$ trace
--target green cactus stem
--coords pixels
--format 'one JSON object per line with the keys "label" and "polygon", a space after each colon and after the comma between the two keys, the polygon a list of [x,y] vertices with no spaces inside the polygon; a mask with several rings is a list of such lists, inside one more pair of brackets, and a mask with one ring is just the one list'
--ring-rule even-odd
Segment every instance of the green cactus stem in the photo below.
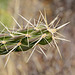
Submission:
{"label": "green cactus stem", "polygon": [[40,11],[41,17],[43,20],[42,22],[41,19],[39,20],[38,21],[35,27],[35,24],[33,24],[22,16],[20,14],[19,16],[24,20],[28,22],[32,27],[29,27],[28,29],[28,27],[24,29],[21,28],[16,20],[13,18],[16,23],[17,23],[20,28],[21,29],[14,31],[16,30],[11,30],[6,27],[2,22],[0,22],[1,26],[2,24],[3,26],[7,31],[3,31],[0,35],[0,55],[8,54],[14,51],[14,52],[25,51],[32,49],[30,48],[35,48],[35,46],[39,45],[43,45],[50,44],[52,40],[53,41],[54,41],[55,44],[60,55],[61,56],[59,49],[56,42],[56,39],[68,41],[68,40],[58,37],[58,36],[62,35],[57,32],[57,31],[68,24],[69,22],[62,25],[58,27],[56,27],[57,24],[58,24],[59,20],[57,23],[56,25],[54,25],[54,23],[57,19],[58,20],[58,16],[49,24],[47,23],[46,16],[45,18],[41,12]]}

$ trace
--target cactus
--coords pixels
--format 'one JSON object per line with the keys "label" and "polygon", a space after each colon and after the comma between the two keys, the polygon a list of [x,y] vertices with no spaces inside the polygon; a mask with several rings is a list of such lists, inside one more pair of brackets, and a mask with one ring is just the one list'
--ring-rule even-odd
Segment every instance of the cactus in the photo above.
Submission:
{"label": "cactus", "polygon": [[[18,15],[24,20],[28,22],[29,23],[25,26],[26,27],[22,29],[22,28],[15,19],[15,18],[12,17],[13,19],[20,28],[21,29],[15,30],[8,29],[0,20],[0,24],[8,31],[2,31],[0,34],[0,55],[5,55],[5,54],[7,55],[11,53],[12,52],[26,51],[31,49],[32,47],[34,52],[35,49],[37,45],[39,48],[44,54],[46,56],[41,47],[40,46],[40,45],[44,45],[49,44],[51,47],[51,42],[53,41],[58,51],[60,56],[62,57],[58,46],[57,45],[56,41],[57,39],[67,41],[69,41],[63,38],[60,38],[64,36],[63,35],[59,33],[58,34],[58,30],[60,30],[60,29],[68,24],[69,24],[69,22],[62,25],[58,27],[57,26],[59,22],[58,17],[58,15],[49,25],[47,22],[46,16],[43,15],[41,11],[40,12],[40,16],[37,22],[37,24],[35,24],[35,20],[34,19],[34,24],[33,24],[21,15],[19,13]],[[56,25],[53,24],[57,21]],[[28,24],[30,24],[30,28],[29,26]]]}

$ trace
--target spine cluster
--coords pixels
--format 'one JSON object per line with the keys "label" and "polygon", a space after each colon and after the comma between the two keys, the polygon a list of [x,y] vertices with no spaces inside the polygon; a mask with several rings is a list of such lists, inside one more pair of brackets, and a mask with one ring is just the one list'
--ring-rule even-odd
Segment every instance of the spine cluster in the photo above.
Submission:
{"label": "spine cluster", "polygon": [[[19,27],[21,29],[14,31],[16,30],[11,30],[7,27],[1,22],[0,23],[7,31],[4,31],[0,33],[0,55],[4,55],[4,54],[8,55],[12,52],[26,51],[32,48],[33,49],[32,54],[35,49],[37,45],[41,51],[46,56],[42,49],[40,45],[44,45],[49,44],[47,45],[51,46],[54,44],[50,42],[52,42],[53,41],[60,55],[62,57],[58,46],[57,45],[57,40],[60,40],[69,41],[64,38],[61,37],[64,37],[62,34],[58,33],[58,29],[59,30],[68,24],[69,24],[69,22],[57,27],[58,24],[60,20],[58,17],[58,16],[51,22],[48,24],[47,22],[46,15],[44,16],[40,10],[40,15],[38,21],[37,19],[37,24],[34,19],[34,24],[33,24],[28,20],[22,16],[23,15],[18,14],[21,18],[27,22],[27,25],[24,26],[26,27],[22,29],[22,28],[19,24],[15,19],[16,18],[12,17],[13,19]],[[54,23],[57,22],[56,24]]]}

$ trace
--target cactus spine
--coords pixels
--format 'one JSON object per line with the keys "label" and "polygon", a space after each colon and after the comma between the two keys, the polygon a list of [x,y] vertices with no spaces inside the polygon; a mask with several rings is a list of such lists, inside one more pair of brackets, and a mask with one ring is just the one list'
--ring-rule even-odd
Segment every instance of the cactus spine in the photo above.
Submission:
{"label": "cactus spine", "polygon": [[[33,24],[25,18],[23,16],[19,15],[21,18],[28,22],[28,24],[29,24],[33,27],[29,27],[29,28],[28,30],[28,26],[24,29],[21,28],[21,27],[16,20],[12,17],[17,24],[20,28],[20,30],[15,30],[17,31],[13,30],[12,31],[7,28],[2,22],[0,22],[4,27],[7,31],[8,32],[2,32],[0,35],[0,55],[2,55],[6,54],[7,55],[11,53],[12,51],[17,52],[22,51],[26,51],[32,48],[34,48],[38,45],[44,45],[49,44],[50,46],[51,41],[55,41],[54,42],[58,51],[61,57],[61,54],[57,45],[56,40],[57,39],[67,41],[69,41],[63,38],[58,37],[63,35],[61,35],[61,34],[57,32],[57,31],[68,24],[69,24],[69,22],[62,25],[58,27],[57,26],[58,22],[59,22],[58,17],[58,15],[52,22],[51,21],[49,25],[47,22],[46,16],[44,16],[40,11],[40,16],[36,25],[35,27],[35,24]],[[57,20],[58,20],[57,24],[55,25],[54,26],[54,22]],[[41,21],[41,19],[42,17],[43,21]],[[39,48],[41,49],[40,46]]]}

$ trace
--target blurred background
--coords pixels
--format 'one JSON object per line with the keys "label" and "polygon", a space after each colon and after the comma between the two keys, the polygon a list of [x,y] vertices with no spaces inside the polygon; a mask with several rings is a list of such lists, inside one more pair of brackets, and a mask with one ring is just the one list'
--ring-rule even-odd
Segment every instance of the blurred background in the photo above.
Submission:
{"label": "blurred background", "polygon": [[[21,26],[25,26],[26,24],[26,22],[24,21],[17,15],[18,13],[22,15],[26,18],[28,19],[32,18],[33,21],[34,17],[36,19],[38,19],[39,15],[39,9],[40,11],[41,9],[42,13],[45,8],[47,15],[48,23],[51,22],[59,13],[59,15],[61,19],[60,24],[58,25],[60,25],[69,21],[70,21],[70,24],[66,26],[62,29],[60,30],[60,34],[61,33],[66,36],[66,38],[70,40],[72,42],[67,42],[59,41],[59,43],[58,45],[60,49],[63,59],[61,59],[56,49],[57,48],[50,47],[47,45],[43,47],[45,48],[44,50],[48,57],[48,59],[46,59],[44,55],[39,53],[36,50],[33,55],[27,64],[26,61],[28,57],[31,52],[31,50],[28,51],[23,53],[21,52],[16,53],[12,52],[8,62],[5,68],[4,69],[4,65],[7,59],[8,58],[3,55],[4,56],[0,56],[0,75],[75,75],[75,0],[0,0],[0,21],[1,21],[7,26],[10,28],[12,28],[14,24],[15,27],[16,25],[12,18],[10,17],[12,16],[18,21]],[[4,30],[3,29],[2,25],[0,23],[0,31]]]}

